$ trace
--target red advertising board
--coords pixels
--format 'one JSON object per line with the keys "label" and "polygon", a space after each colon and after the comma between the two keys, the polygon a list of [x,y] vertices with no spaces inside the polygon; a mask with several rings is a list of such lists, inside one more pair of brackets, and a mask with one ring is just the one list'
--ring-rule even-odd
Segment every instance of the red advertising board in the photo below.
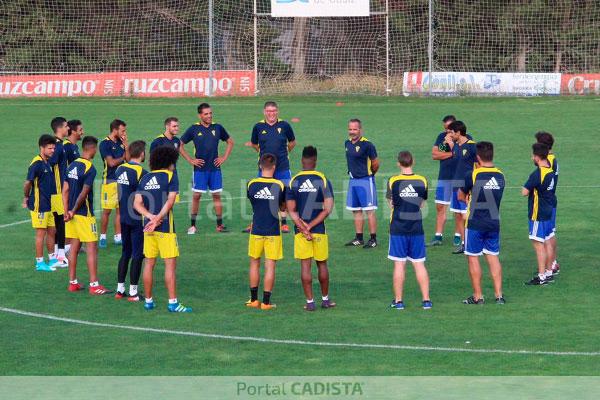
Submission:
{"label": "red advertising board", "polygon": [[[208,96],[211,89],[209,71],[173,71],[171,72],[124,72],[81,74],[31,75],[0,75],[0,97],[65,97],[88,96],[121,96],[144,97],[175,97],[192,96],[201,97]],[[212,79],[212,95],[217,96],[250,96],[255,94],[255,84],[254,71],[214,71]]]}
{"label": "red advertising board", "polygon": [[562,74],[561,81],[561,94],[569,94],[584,95],[591,94],[600,95],[600,73],[594,73],[590,74]]}

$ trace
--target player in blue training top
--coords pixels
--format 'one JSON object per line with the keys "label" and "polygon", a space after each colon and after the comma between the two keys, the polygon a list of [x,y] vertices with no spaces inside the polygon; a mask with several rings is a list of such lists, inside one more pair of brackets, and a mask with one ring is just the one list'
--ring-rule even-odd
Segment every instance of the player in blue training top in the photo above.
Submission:
{"label": "player in blue training top", "polygon": [[488,263],[494,287],[496,304],[505,304],[502,288],[502,267],[499,260],[500,244],[500,205],[505,185],[504,174],[493,164],[493,143],[484,141],[476,144],[476,154],[479,167],[474,170],[471,175],[466,176],[464,185],[459,191],[458,195],[459,199],[468,203],[468,208],[465,235],[465,253],[468,257],[469,274],[473,288],[473,295],[464,300],[463,304],[484,304],[484,299],[481,284],[482,275],[479,257],[484,254]]}
{"label": "player in blue training top", "polygon": [[[181,155],[181,150],[182,146],[181,141],[177,136],[180,127],[178,118],[174,117],[168,117],[164,122],[165,130],[162,134],[157,136],[151,143],[150,148],[150,154],[157,148],[161,146],[166,146],[171,147],[178,151]],[[180,202],[179,192],[176,198],[176,203]],[[178,174],[177,170],[177,166],[175,166],[174,173],[176,175]]]}
{"label": "player in blue training top", "polygon": [[425,263],[426,258],[425,237],[422,224],[422,216],[421,209],[428,197],[428,187],[426,179],[422,176],[414,174],[412,169],[414,162],[412,154],[407,151],[401,151],[398,155],[398,165],[402,174],[391,177],[388,182],[386,196],[392,209],[392,215],[390,221],[390,234],[388,258],[394,262],[393,285],[395,297],[390,306],[394,309],[403,310],[405,306],[403,299],[403,289],[405,278],[405,265],[407,260],[411,261],[415,270],[416,278],[422,294],[422,307],[427,310],[432,308],[432,303],[429,296],[429,278]]}
{"label": "player in blue training top", "polygon": [[[110,133],[105,139],[100,142],[99,149],[104,165],[101,190],[101,204],[102,212],[99,248],[107,248],[107,243],[106,236],[110,215],[112,211],[118,208],[118,192],[115,174],[116,168],[129,159],[128,150],[128,143],[126,125],[124,121],[116,119],[110,123]],[[121,235],[120,228],[119,213],[116,211],[114,223],[114,242],[117,246],[121,244]]]}
{"label": "player in blue training top", "polygon": [[41,136],[38,141],[40,152],[30,163],[23,190],[24,192],[22,207],[29,209],[33,228],[35,229],[35,244],[36,262],[35,266],[37,271],[51,272],[56,269],[44,260],[44,242],[46,242],[49,260],[53,258],[55,239],[54,218],[51,211],[51,197],[55,190],[55,182],[53,172],[49,160],[52,156],[55,150],[56,141],[54,137],[46,134]]}
{"label": "player in blue training top", "polygon": [[[349,246],[362,246],[367,249],[377,247],[376,235],[377,223],[375,211],[378,207],[377,192],[375,182],[375,174],[379,168],[379,162],[376,149],[372,142],[363,136],[362,124],[359,119],[353,118],[348,123],[348,138],[345,142],[345,150],[348,173],[350,177],[347,196],[346,208],[353,212],[355,230],[356,234],[354,239],[344,245]],[[370,239],[364,245],[363,234],[364,219],[363,211],[367,214]]]}
{"label": "player in blue training top", "polygon": [[532,147],[533,152],[532,159],[537,168],[530,175],[522,190],[522,196],[528,196],[529,236],[536,253],[538,268],[538,273],[526,284],[533,285],[545,285],[553,280],[552,262],[547,251],[546,242],[554,236],[552,221],[552,213],[557,200],[554,193],[555,179],[555,174],[552,169],[548,160],[549,149],[548,146],[542,143],[535,143]]}
{"label": "player in blue training top", "polygon": [[[556,188],[558,183],[559,165],[555,155],[553,152],[554,138],[549,132],[539,131],[535,136],[538,143],[546,144],[549,148],[548,161],[555,175],[555,182],[553,190],[556,196]],[[557,260],[557,249],[556,226],[556,222],[557,200],[555,195],[555,203],[552,214],[552,230],[555,234],[545,244],[549,259],[552,263],[552,269],[553,275],[558,275],[560,271],[560,266]]]}
{"label": "player in blue training top", "polygon": [[[245,143],[245,146],[254,148],[259,154],[259,158],[265,154],[271,154],[275,155],[277,162],[274,178],[280,180],[287,186],[291,178],[289,155],[296,145],[296,139],[292,128],[288,122],[278,118],[279,112],[277,103],[273,101],[267,101],[264,105],[263,111],[265,119],[258,122],[253,128],[250,141]],[[282,211],[282,233],[289,233],[289,227],[286,220],[286,213]],[[244,232],[248,233],[251,227],[247,227]],[[259,170],[259,178],[262,172]]]}
{"label": "player in blue training top", "polygon": [[72,292],[82,290],[83,286],[78,282],[76,273],[77,263],[77,257],[82,243],[86,243],[86,253],[90,284],[88,290],[91,295],[104,295],[112,292],[98,282],[97,269],[98,260],[97,243],[98,237],[93,202],[94,198],[93,189],[96,170],[93,164],[93,159],[97,151],[98,141],[95,137],[87,136],[82,139],[82,156],[69,165],[63,191],[63,200],[65,212],[66,230],[66,237],[71,239],[71,250],[69,254],[69,283],[68,290]]}
{"label": "player in blue training top", "polygon": [[[221,196],[223,185],[221,167],[228,159],[233,149],[234,141],[222,125],[213,123],[213,112],[211,106],[206,103],[202,103],[197,107],[199,122],[189,127],[181,138],[183,145],[193,141],[195,149],[194,158],[190,157],[182,145],[180,151],[182,156],[194,167],[192,187],[193,195],[191,209],[191,224],[187,232],[189,235],[197,233],[196,222],[200,202],[202,194],[209,191],[212,196],[216,218],[216,232],[227,233],[227,229],[224,225],[222,216],[223,210]],[[226,142],[227,146],[223,155],[219,156],[219,142]]]}
{"label": "player in blue training top", "polygon": [[332,211],[334,204],[333,188],[330,181],[320,172],[316,171],[317,157],[317,149],[312,146],[308,146],[303,149],[302,156],[302,170],[291,179],[289,187],[286,191],[287,209],[295,225],[294,250],[294,257],[301,261],[301,278],[306,300],[305,311],[312,311],[316,310],[312,287],[312,259],[316,261],[322,297],[321,307],[326,309],[337,305],[329,297],[329,273],[327,265],[328,255],[328,236],[326,232],[324,221]]}
{"label": "player in blue training top", "polygon": [[116,299],[121,299],[125,297],[125,280],[131,259],[130,281],[128,301],[137,302],[141,297],[138,293],[138,285],[142,266],[144,258],[143,249],[144,237],[141,216],[134,210],[133,203],[135,194],[138,189],[138,183],[147,172],[141,164],[145,161],[145,141],[138,140],[131,143],[129,147],[130,160],[117,168],[116,172],[119,201],[119,209],[122,240],[122,251],[118,266]]}
{"label": "player in blue training top", "polygon": [[64,152],[66,158],[67,166],[80,157],[79,149],[77,143],[80,141],[84,134],[84,130],[83,126],[82,121],[74,119],[76,120],[69,120],[67,124],[68,124],[68,133],[66,137],[63,142]]}
{"label": "player in blue training top", "polygon": [[65,234],[64,211],[62,201],[62,185],[64,181],[67,162],[63,146],[63,142],[68,132],[68,127],[66,119],[62,117],[55,117],[51,122],[51,127],[54,133],[56,143],[54,154],[49,160],[50,165],[52,166],[55,179],[55,191],[51,198],[51,209],[54,218],[56,231],[55,238],[56,243],[53,258],[49,261],[51,266],[62,268],[67,267],[67,261],[65,251]]}
{"label": "player in blue training top", "polygon": [[[250,288],[251,298],[246,303],[246,307],[259,308],[266,311],[272,309],[276,306],[271,303],[271,296],[274,283],[276,262],[283,258],[283,253],[281,233],[281,221],[278,213],[285,208],[285,185],[280,180],[273,178],[276,168],[276,157],[272,154],[265,153],[260,157],[259,166],[261,170],[261,177],[253,179],[247,184],[247,196],[252,205],[253,217],[249,239],[248,252],[250,259]],[[258,288],[260,281],[260,265],[263,254],[265,258],[265,268],[263,290],[263,300],[262,305],[258,300]]]}
{"label": "player in blue training top", "polygon": [[174,148],[167,146],[159,146],[150,156],[150,165],[151,171],[140,179],[134,201],[134,208],[143,218],[142,222],[144,226],[144,242],[143,251],[146,258],[146,263],[143,274],[145,297],[144,308],[151,311],[155,306],[152,296],[153,282],[153,273],[157,257],[161,257],[165,264],[165,284],[169,298],[167,308],[169,312],[192,312],[191,308],[179,303],[176,292],[176,268],[179,252],[174,223],[173,208],[179,188],[178,176],[173,173],[179,154]]}
{"label": "player in blue training top", "polygon": [[467,126],[461,121],[454,121],[448,127],[454,143],[451,147],[456,166],[453,182],[453,189],[450,210],[455,213],[455,218],[457,218],[457,222],[456,226],[461,238],[460,242],[452,253],[455,254],[460,254],[464,253],[464,232],[466,219],[467,207],[467,203],[458,199],[458,189],[464,186],[465,178],[467,175],[472,173],[476,163],[476,143],[467,136]]}

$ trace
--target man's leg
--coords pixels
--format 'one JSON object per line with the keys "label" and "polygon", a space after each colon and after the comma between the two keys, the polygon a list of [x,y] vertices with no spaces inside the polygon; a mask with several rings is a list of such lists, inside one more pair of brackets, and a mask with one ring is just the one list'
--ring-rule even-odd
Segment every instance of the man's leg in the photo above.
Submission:
{"label": "man's leg", "polygon": [[166,289],[167,289],[170,305],[174,300],[177,304],[176,283],[176,269],[177,257],[169,258],[164,259],[165,267],[165,277],[164,275]]}
{"label": "man's leg", "polygon": [[443,235],[446,218],[447,208],[448,206],[444,204],[436,203],[436,236],[441,235]]}
{"label": "man's leg", "polygon": [[483,297],[481,285],[481,278],[482,274],[479,260],[479,256],[467,256],[468,262],[470,280],[471,280],[473,291],[473,296],[476,301],[482,299]]}
{"label": "man's leg", "polygon": [[460,237],[461,238],[461,242],[464,242],[465,218],[465,214],[461,213],[455,213],[455,231]]}
{"label": "man's leg", "polygon": [[71,238],[71,247],[72,251],[69,253],[68,260],[68,266],[70,284],[71,283],[77,284],[76,270],[77,266],[77,258],[81,244],[81,242],[77,239]]}
{"label": "man's leg", "polygon": [[[36,259],[43,259],[44,255],[44,239],[46,238],[47,230],[46,228],[36,228],[35,231],[35,255]],[[49,246],[48,247],[49,254],[51,253]],[[52,247],[52,251],[54,250]]]}
{"label": "man's leg", "polygon": [[417,281],[419,285],[422,296],[423,301],[430,300],[429,293],[429,279],[427,270],[423,261],[413,261],[412,263],[414,268]]}
{"label": "man's leg", "polygon": [[327,263],[327,261],[317,261],[318,275],[321,291],[322,297],[324,298],[328,297],[329,285],[329,273]]}
{"label": "man's leg", "polygon": [[146,302],[152,302],[153,277],[153,273],[154,267],[156,263],[156,258],[146,258],[145,266],[143,272],[144,294],[145,294]]}
{"label": "man's leg", "polygon": [[102,235],[106,235],[109,221],[109,218],[112,210],[110,209],[102,209],[101,224],[101,229],[100,234]]}
{"label": "man's leg", "polygon": [[190,215],[190,227],[188,230],[188,234],[194,234],[196,231],[196,222],[198,211],[202,193],[194,191],[192,195],[191,210]]}
{"label": "man's leg", "polygon": [[367,213],[369,229],[370,233],[372,236],[376,234],[377,228],[377,224],[376,211],[374,210],[368,210]]}
{"label": "man's leg", "polygon": [[531,240],[536,256],[538,267],[538,274],[540,275],[540,279],[544,275],[547,267],[547,257],[545,243],[535,240]]}
{"label": "man's leg", "polygon": [[221,232],[225,232],[227,231],[223,223],[223,207],[222,203],[221,194],[220,192],[214,192],[216,193],[212,193],[213,202],[216,219],[217,230]]}
{"label": "man's leg", "polygon": [[54,227],[50,227],[46,228],[46,246],[49,258],[53,253],[54,255],[55,247],[55,241],[56,231]]}
{"label": "man's leg", "polygon": [[549,269],[553,269],[553,265],[557,258],[556,254],[556,250],[557,246],[556,236],[553,236],[545,242],[545,246],[547,257],[547,263],[550,264],[546,267]]}
{"label": "man's leg", "polygon": [[122,253],[118,263],[117,291],[117,292],[124,295],[125,289],[125,281],[129,265],[130,259],[132,255],[133,244],[132,242],[133,238],[131,234],[131,227],[125,224],[124,223],[121,230],[122,234]]}
{"label": "man's leg", "polygon": [[57,251],[56,258],[60,261],[64,260],[65,256],[65,225],[64,216],[54,212],[53,214],[56,232],[55,239],[57,247]]}
{"label": "man's leg", "polygon": [[87,265],[89,273],[89,279],[90,283],[98,283],[97,268],[98,257],[97,254],[97,242],[88,242],[86,245],[86,253]]}
{"label": "man's leg", "polygon": [[394,261],[393,283],[393,287],[395,299],[396,303],[403,301],[403,287],[405,279],[405,267],[406,261]]}
{"label": "man's leg", "polygon": [[356,238],[360,240],[363,240],[364,219],[362,210],[355,210],[357,211],[353,211],[354,225],[355,226]]}
{"label": "man's leg", "polygon": [[258,287],[260,283],[260,264],[261,258],[250,258],[249,277],[250,289],[251,295],[250,302],[258,301]]}
{"label": "man's leg", "polygon": [[491,277],[493,282],[495,294],[496,299],[503,297],[502,284],[502,269],[500,261],[498,256],[494,255],[486,254],[485,256],[488,263]]}
{"label": "man's leg", "polygon": [[115,212],[114,226],[115,236],[115,242],[117,242],[121,240],[121,230],[120,217],[120,213],[118,209],[116,209]]}
{"label": "man's leg", "polygon": [[312,286],[312,258],[309,258],[300,260],[301,266],[301,279],[304,292],[307,301],[314,301]]}
{"label": "man's leg", "polygon": [[274,285],[275,281],[275,273],[276,261],[265,257],[265,267],[263,291],[263,304],[267,304],[267,305],[271,304],[270,299]]}

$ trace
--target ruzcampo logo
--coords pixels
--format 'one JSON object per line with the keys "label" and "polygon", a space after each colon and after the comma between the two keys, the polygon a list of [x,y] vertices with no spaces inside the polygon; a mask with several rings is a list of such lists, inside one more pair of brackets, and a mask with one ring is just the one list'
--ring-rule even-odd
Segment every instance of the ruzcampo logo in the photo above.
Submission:
{"label": "ruzcampo logo", "polygon": [[275,198],[270,191],[268,187],[265,187],[262,189],[254,195],[254,198],[259,199],[274,200]]}
{"label": "ruzcampo logo", "polygon": [[402,197],[418,197],[418,193],[415,190],[412,184],[410,184],[400,192],[399,196]]}
{"label": "ruzcampo logo", "polygon": [[96,90],[96,81],[92,80],[28,80],[26,81],[10,81],[0,82],[0,96],[50,96],[48,95],[62,96],[93,95]]}
{"label": "ruzcampo logo", "polygon": [[160,186],[157,181],[156,177],[152,177],[146,184],[144,187],[145,191],[146,190],[160,189]]}
{"label": "ruzcampo logo", "polygon": [[201,93],[208,95],[212,87],[212,91],[227,92],[231,92],[233,87],[233,79],[230,78],[212,79],[212,85],[210,78],[186,78],[182,79],[178,78],[171,79],[167,78],[126,78],[123,84],[123,94],[127,95],[130,94],[136,95],[141,94],[173,94],[184,93],[188,94]]}
{"label": "ruzcampo logo", "polygon": [[298,192],[316,192],[317,190],[309,179],[305,180],[307,181],[304,181],[298,190]]}

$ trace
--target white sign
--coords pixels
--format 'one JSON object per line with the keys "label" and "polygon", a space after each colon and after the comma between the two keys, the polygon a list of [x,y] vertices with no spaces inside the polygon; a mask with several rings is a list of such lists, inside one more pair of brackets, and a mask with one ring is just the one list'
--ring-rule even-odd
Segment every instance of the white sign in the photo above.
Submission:
{"label": "white sign", "polygon": [[561,73],[505,73],[483,72],[431,72],[431,78],[428,72],[404,72],[403,93],[406,96],[413,94],[428,93],[439,95],[462,95],[477,94],[531,96],[540,95],[560,95]]}
{"label": "white sign", "polygon": [[271,0],[271,17],[337,17],[360,16],[369,16],[370,12],[370,0]]}

